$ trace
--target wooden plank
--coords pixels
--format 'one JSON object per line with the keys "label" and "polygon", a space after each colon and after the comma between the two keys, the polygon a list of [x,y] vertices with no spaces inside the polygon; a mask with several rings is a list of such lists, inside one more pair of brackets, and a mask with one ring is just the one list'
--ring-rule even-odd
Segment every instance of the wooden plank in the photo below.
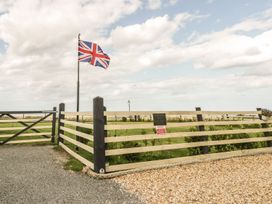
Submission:
{"label": "wooden plank", "polygon": [[120,125],[105,125],[105,129],[108,130],[117,130],[132,129],[143,129],[154,128],[154,127],[153,123],[139,123],[135,124],[129,124],[125,125],[127,124],[123,125],[122,124]]}
{"label": "wooden plank", "polygon": [[[35,136],[39,136],[46,135],[50,136],[51,134],[51,132],[45,132],[41,133],[29,133],[21,134],[17,137],[27,136],[26,137],[30,136],[28,137]],[[10,137],[14,135],[15,134],[3,134],[5,135],[0,135],[0,138]]]}
{"label": "wooden plank", "polygon": [[106,137],[105,140],[106,143],[121,142],[135,141],[146,140],[158,139],[175,138],[191,137],[206,136],[218,135],[239,134],[244,133],[248,134],[253,133],[272,132],[272,128],[258,128],[254,129],[246,129],[228,130],[208,131],[203,131],[205,132],[200,131],[188,132],[183,132],[167,133],[163,135],[150,134],[142,135],[121,136],[115,137]]}
{"label": "wooden plank", "polygon": [[259,154],[264,153],[272,153],[272,148],[270,147],[266,147],[268,148],[263,148],[244,150],[240,150],[228,152],[215,153],[211,154],[200,155],[192,156],[181,157],[168,159],[159,160],[143,162],[132,163],[115,165],[111,165],[106,167],[106,171],[109,172],[125,170],[131,169],[135,169],[148,168],[152,167],[154,168],[166,166],[173,165],[189,164],[192,163],[209,161],[221,159],[225,159],[240,156],[246,156]]}
{"label": "wooden plank", "polygon": [[93,152],[93,147],[87,145],[73,139],[62,134],[60,134],[60,137],[69,142],[79,147],[80,147],[85,150],[93,154],[94,150]]}
{"label": "wooden plank", "polygon": [[66,116],[93,116],[93,113],[91,112],[66,112],[62,111],[61,114],[64,114]]}
{"label": "wooden plank", "polygon": [[94,169],[94,166],[92,162],[86,159],[73,151],[65,145],[63,143],[59,142],[59,145],[68,153],[73,157],[78,160],[85,165],[91,168],[92,169]]}
{"label": "wooden plank", "polygon": [[[154,113],[164,113],[167,115],[195,115],[197,114],[196,111],[165,111],[161,110],[163,111],[129,111],[131,112],[125,111],[105,111],[104,114],[106,116],[128,116],[141,115],[139,116],[147,115],[151,115]],[[238,114],[245,115],[255,115],[260,113],[260,111],[202,111],[197,113],[200,113],[198,114],[211,115],[227,115],[225,114],[232,115],[240,115]]]}
{"label": "wooden plank", "polygon": [[43,142],[47,142],[52,140],[50,138],[48,139],[36,139],[22,140],[16,140],[7,142],[6,144],[14,144],[29,143]]}
{"label": "wooden plank", "polygon": [[[11,119],[13,120],[10,119],[8,120],[0,120],[0,123],[10,123],[25,122],[36,122],[37,120],[38,119],[34,120],[36,119]],[[48,120],[44,120],[41,122],[52,122],[52,120],[50,119]]]}
{"label": "wooden plank", "polygon": [[[0,128],[0,131],[15,130],[22,130],[26,128],[27,127],[9,127],[7,128]],[[51,126],[34,126],[29,130],[36,129],[50,129],[53,127]]]}
{"label": "wooden plank", "polygon": [[93,124],[88,124],[80,122],[65,120],[61,120],[62,123],[72,125],[77,127],[81,127],[91,129],[93,129]]}
{"label": "wooden plank", "polygon": [[[266,123],[267,124],[272,123],[272,121],[271,120],[267,121],[259,120],[243,120],[238,121],[213,121],[189,122],[171,123],[167,123],[167,128],[178,127],[188,127],[205,125],[206,126],[214,126],[219,125],[217,126],[226,125],[235,125],[254,124],[262,124]],[[134,129],[149,129],[154,128],[154,127],[153,123],[138,123],[134,124],[127,124],[121,125],[123,124],[113,125],[107,125],[104,127],[108,130],[115,130]]]}
{"label": "wooden plank", "polygon": [[211,141],[195,142],[178,144],[162,145],[154,146],[138,147],[130,148],[118,149],[106,150],[106,156],[120,155],[127,154],[136,153],[140,153],[158,151],[172,150],[186,148],[198,147],[207,146],[217,145],[234,144],[242,143],[255,142],[272,141],[272,137],[258,137],[254,138],[237,139],[223,140]]}
{"label": "wooden plank", "polygon": [[[200,123],[199,125],[211,126],[215,126],[219,125],[217,126],[226,125],[246,125],[257,124],[261,124],[265,123],[268,124],[272,123],[272,120],[265,121],[261,120],[240,120],[236,121],[208,121],[202,123],[202,125],[200,121],[199,123]],[[196,123],[198,123],[197,121]]]}
{"label": "wooden plank", "polygon": [[227,115],[225,114],[232,115],[257,115],[261,113],[261,111],[202,111],[201,110],[202,114],[207,115]]}
{"label": "wooden plank", "polygon": [[167,115],[196,115],[196,112],[194,111],[129,111],[131,112],[125,111],[105,111],[104,114],[106,116],[131,116],[138,115],[142,116],[144,115],[146,116],[153,115],[153,113],[165,113]]}
{"label": "wooden plank", "polygon": [[93,141],[93,137],[92,135],[77,131],[66,127],[61,126],[60,129],[62,130],[78,136],[86,139],[90,141]]}

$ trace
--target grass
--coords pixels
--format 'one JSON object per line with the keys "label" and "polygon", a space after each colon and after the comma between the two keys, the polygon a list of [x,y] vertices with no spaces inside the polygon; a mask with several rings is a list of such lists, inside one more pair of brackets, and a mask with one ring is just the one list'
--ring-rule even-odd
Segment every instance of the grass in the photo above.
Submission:
{"label": "grass", "polygon": [[76,172],[81,171],[82,171],[82,170],[84,166],[81,162],[71,157],[70,157],[68,161],[65,163],[64,168],[66,170],[78,171]]}
{"label": "grass", "polygon": [[[82,170],[84,166],[82,163],[69,155],[68,161],[64,164],[64,169],[66,170],[70,170],[78,172]],[[59,146],[55,145],[53,148],[55,151],[66,152]]]}

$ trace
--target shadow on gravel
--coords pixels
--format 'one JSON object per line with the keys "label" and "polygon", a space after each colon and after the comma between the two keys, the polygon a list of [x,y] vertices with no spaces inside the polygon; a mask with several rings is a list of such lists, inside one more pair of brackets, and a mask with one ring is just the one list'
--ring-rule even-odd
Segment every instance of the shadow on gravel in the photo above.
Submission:
{"label": "shadow on gravel", "polygon": [[53,150],[53,146],[5,146],[0,148],[0,204],[11,203],[93,203],[119,203],[141,203],[136,197],[123,191],[118,184],[111,180],[98,180],[91,178],[83,173],[66,170],[62,167],[67,160],[67,156],[60,152]]}

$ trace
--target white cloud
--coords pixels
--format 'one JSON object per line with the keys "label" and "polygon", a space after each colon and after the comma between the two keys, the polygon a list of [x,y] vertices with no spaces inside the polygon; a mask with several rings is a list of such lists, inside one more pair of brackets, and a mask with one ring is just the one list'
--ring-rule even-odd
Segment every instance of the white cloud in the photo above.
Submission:
{"label": "white cloud", "polygon": [[171,6],[175,5],[178,1],[179,0],[145,0],[147,4],[146,3],[146,8],[152,10],[160,9],[160,8],[164,7]]}
{"label": "white cloud", "polygon": [[175,5],[176,4],[178,0],[169,0],[170,5]]}
{"label": "white cloud", "polygon": [[[175,43],[173,40],[173,36],[179,31],[184,28],[187,23],[195,19],[203,18],[203,16],[194,15],[187,13],[180,13],[171,18],[167,15],[149,19],[141,24],[136,24],[123,27],[119,26],[113,29],[108,40],[109,45],[114,48],[115,53],[113,55],[112,65],[117,69],[124,70],[128,70],[131,72],[136,72],[140,70],[175,63],[175,57],[184,53]],[[168,58],[168,60],[164,59]]]}
{"label": "white cloud", "polygon": [[[77,36],[78,32],[82,32],[82,37],[86,39],[91,39],[98,42],[104,35],[104,30],[121,18],[134,12],[142,6],[140,0],[120,0],[104,2],[100,0],[86,1],[87,0],[77,1],[71,1],[64,3],[60,0],[53,1],[17,0],[0,5],[10,5],[4,8],[9,11],[0,16],[0,39],[3,39],[8,45],[6,53],[1,56],[0,77],[1,83],[0,87],[6,91],[0,93],[3,95],[13,93],[14,96],[33,99],[32,105],[36,100],[47,97],[48,101],[54,101],[62,99],[69,101],[73,98],[75,89],[73,83],[67,83],[75,80],[77,52]],[[22,90],[26,90],[25,94],[21,96]],[[81,80],[84,82],[84,75]],[[6,99],[13,99],[11,96]],[[94,75],[90,78],[96,78]]]}
{"label": "white cloud", "polygon": [[[246,66],[250,68],[260,66],[268,61],[272,60],[271,52],[272,54],[272,45],[271,41],[272,33],[272,22],[271,18],[266,17],[262,17],[247,19],[228,28],[222,31],[212,33],[199,37],[188,45],[186,47],[191,54],[192,59],[194,59],[196,67],[201,68],[221,68],[242,67]],[[252,31],[258,31],[256,35],[251,34]]]}
{"label": "white cloud", "polygon": [[[174,65],[186,61],[193,61],[196,68],[218,69],[225,68],[246,67],[249,69],[254,69],[257,67],[262,67],[259,72],[263,71],[266,64],[272,60],[272,44],[270,39],[272,38],[272,22],[268,14],[272,17],[272,13],[267,10],[263,14],[256,17],[247,19],[221,31],[209,33],[204,35],[200,35],[195,33],[190,37],[188,42],[183,42],[177,45],[173,40],[173,36],[189,21],[206,16],[196,16],[185,13],[178,14],[172,19],[167,15],[160,17],[152,18],[143,23],[124,27],[118,27],[112,31],[110,38],[113,47],[120,50],[129,50],[128,54],[122,54],[129,63],[133,62],[131,68],[135,70],[135,66],[143,68]],[[250,34],[253,31],[259,31],[254,35]],[[272,69],[270,66],[266,66],[265,69]],[[138,53],[145,53],[139,57]],[[135,58],[139,60],[136,63]]]}
{"label": "white cloud", "polygon": [[212,4],[215,0],[207,0],[205,1],[209,4]]}
{"label": "white cloud", "polygon": [[148,8],[152,10],[154,10],[160,8],[162,3],[161,0],[148,0]]}
{"label": "white cloud", "polygon": [[[100,37],[103,30],[109,25],[115,22],[125,15],[135,12],[140,7],[140,1],[136,0],[123,1],[125,0],[110,1],[106,4],[100,0],[84,2],[76,1],[71,1],[68,3],[63,4],[63,2],[59,0],[53,1],[37,1],[33,0],[25,1],[20,0],[16,2],[9,12],[0,17],[0,38],[9,43],[9,52],[16,54],[23,55],[35,54],[39,51],[47,52],[53,50],[57,50],[56,47],[63,48],[67,48],[68,44],[72,43],[79,31],[84,31],[83,36],[91,36],[94,40]],[[17,19],[24,19],[20,21]]]}
{"label": "white cloud", "polygon": [[167,15],[149,19],[145,22],[141,24],[137,24],[124,27],[118,26],[111,32],[110,37],[110,41],[114,48],[119,49],[145,49],[143,50],[150,49],[160,47],[164,47],[172,43],[172,38],[175,33],[187,22],[193,18],[193,16],[187,13],[182,13],[177,15],[172,19]]}
{"label": "white cloud", "polygon": [[12,3],[15,1],[11,0],[1,0],[0,3],[0,15],[3,13],[7,12],[12,5]]}

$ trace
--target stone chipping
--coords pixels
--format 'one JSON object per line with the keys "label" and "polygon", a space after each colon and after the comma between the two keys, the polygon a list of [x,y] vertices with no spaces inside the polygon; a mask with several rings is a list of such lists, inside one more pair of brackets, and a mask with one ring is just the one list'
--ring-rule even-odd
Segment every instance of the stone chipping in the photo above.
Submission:
{"label": "stone chipping", "polygon": [[142,172],[123,176],[112,179],[123,187],[128,192],[136,195],[143,202],[152,204],[163,203],[189,203],[200,204],[207,203],[214,204],[231,203],[236,204],[243,203],[259,203],[268,204],[272,203],[272,154],[266,154],[254,156],[239,157],[228,159],[173,167]]}

